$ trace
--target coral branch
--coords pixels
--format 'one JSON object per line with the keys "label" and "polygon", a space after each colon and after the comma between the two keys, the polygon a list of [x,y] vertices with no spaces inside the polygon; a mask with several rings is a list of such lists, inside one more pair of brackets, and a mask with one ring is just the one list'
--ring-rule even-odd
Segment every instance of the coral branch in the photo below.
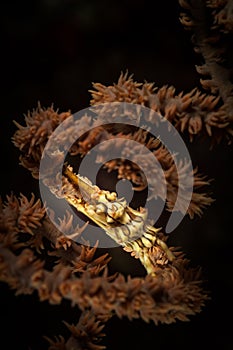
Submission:
{"label": "coral branch", "polygon": [[[96,156],[96,162],[104,165],[110,170],[118,170],[118,178],[125,178],[131,180],[135,185],[134,189],[138,191],[147,187],[147,182],[150,181],[150,198],[164,197],[163,186],[161,186],[161,176],[159,176],[160,166],[155,162],[151,170],[151,164],[147,157],[141,152],[140,144],[142,144],[151,151],[162,167],[164,172],[167,190],[167,209],[171,211],[176,201],[179,179],[177,171],[184,174],[183,179],[188,178],[186,170],[190,164],[179,162],[177,169],[172,156],[159,140],[151,137],[147,131],[143,130],[117,130],[114,124],[106,129],[102,126],[95,127],[95,121],[91,121],[88,116],[84,115],[79,119],[75,121],[71,115],[68,131],[72,134],[75,125],[81,131],[87,124],[91,131],[85,135],[84,140],[77,140],[70,149],[70,154],[73,155],[79,154],[84,155],[94,146],[99,142],[105,140],[116,140],[114,146],[118,149],[122,150],[122,159],[114,159],[110,161],[106,161],[111,155],[111,145],[108,143],[100,143],[99,152]],[[33,176],[38,178],[40,161],[43,150],[45,146],[46,137],[43,138],[41,142],[35,138],[34,134],[30,132],[30,137],[24,139],[24,134],[29,132],[30,128],[39,129],[38,122],[42,125],[47,122],[49,115],[50,121],[50,132],[52,132],[52,126],[58,126],[57,120],[62,120],[54,111],[42,109],[40,106],[32,114],[30,118],[26,117],[26,126],[20,126],[20,128],[15,134],[13,138],[13,142],[22,152],[20,159],[23,166],[30,170]],[[193,195],[188,210],[189,217],[193,217],[196,214],[200,215],[203,208],[212,203],[212,199],[204,192],[203,188],[208,185],[208,181],[202,179],[201,186],[195,186],[200,176],[195,170],[194,174],[190,173],[190,176],[194,175],[194,184]],[[63,143],[63,138],[67,137],[67,132],[60,135],[54,140],[53,151],[48,156],[50,163],[48,169],[51,173],[51,181],[47,178],[45,185],[51,189],[55,185],[56,171],[51,168],[52,163],[56,167],[65,151],[59,146]],[[140,84],[133,82],[132,78],[120,75],[119,82],[129,88],[129,92],[124,88],[124,94],[131,93],[132,85],[138,87]],[[185,117],[181,117],[177,125],[183,129],[189,118],[186,112]],[[100,121],[102,114],[109,113],[108,108],[104,105],[98,111]],[[139,151],[135,147],[132,153],[129,141],[134,140],[138,143]],[[139,159],[143,166],[143,170],[150,174],[147,180],[142,170],[137,166]],[[198,120],[191,118],[192,122],[192,130],[197,129]],[[184,210],[185,204],[180,203],[179,211],[185,214]],[[207,101],[201,99],[204,109],[208,106]],[[66,191],[73,191],[67,183]],[[124,160],[129,154],[131,161]],[[62,113],[63,118],[67,117],[67,113]],[[186,192],[190,189],[187,181]],[[114,85],[113,89],[118,89],[118,85]],[[147,121],[152,124],[156,121],[152,120]],[[186,108],[191,102],[187,103],[185,98]],[[108,94],[111,87],[106,88]],[[105,94],[104,99],[108,100]],[[215,104],[211,99],[212,105]],[[32,124],[35,119],[35,125]],[[163,99],[164,95],[160,94]],[[115,96],[117,102],[118,97]],[[196,104],[192,101],[192,105]]]}
{"label": "coral branch", "polygon": [[[106,254],[95,258],[97,246],[90,248],[87,241],[85,245],[77,245],[70,237],[65,234],[67,230],[72,230],[77,234],[80,230],[82,233],[83,229],[72,225],[73,216],[68,215],[61,220],[59,229],[53,225],[49,218],[45,214],[45,210],[38,199],[35,203],[34,194],[29,201],[25,196],[21,195],[19,199],[12,195],[7,197],[7,201],[3,205],[0,214],[0,244],[4,247],[11,249],[13,251],[17,251],[20,249],[28,249],[28,254],[33,254],[34,249],[38,253],[45,249],[43,240],[45,239],[51,243],[48,255],[57,257],[62,265],[71,267],[73,272],[78,272],[89,271],[91,275],[98,275],[106,266],[111,258]],[[24,233],[29,233],[30,235],[27,239]],[[31,224],[33,220],[33,228]]]}
{"label": "coral branch", "polygon": [[31,112],[33,113],[28,112],[28,113],[25,117],[26,126],[23,126],[16,122],[15,123],[18,129],[12,139],[15,146],[19,148],[22,153],[20,157],[20,161],[22,165],[31,171],[33,177],[38,178],[38,169],[43,150],[47,142],[49,137],[58,125],[63,121],[70,116],[70,112],[59,113],[53,109],[53,106],[46,109],[42,108],[40,104],[38,104],[38,107]]}
{"label": "coral branch", "polygon": [[[183,217],[186,213],[192,218],[196,215],[201,215],[205,207],[213,202],[205,188],[210,182],[193,167],[188,156],[182,157],[179,147],[168,147],[161,133],[154,137],[153,128],[163,124],[170,139],[177,144],[174,134],[186,136],[192,141],[200,137],[209,139],[212,145],[225,140],[231,143],[233,134],[233,104],[232,57],[233,5],[231,0],[178,0],[183,10],[180,20],[184,28],[193,31],[192,41],[195,51],[203,61],[195,68],[201,76],[200,85],[187,92],[177,92],[175,87],[166,85],[158,87],[153,83],[137,83],[129,73],[121,73],[117,82],[108,86],[94,82],[91,92],[90,108],[73,115],[70,111],[60,112],[53,107],[43,108],[40,104],[25,116],[24,123],[14,121],[17,129],[11,140],[20,152],[20,163],[31,172],[33,177],[41,180],[40,185],[59,201],[68,205],[59,218],[55,209],[45,208],[33,193],[28,200],[22,193],[18,198],[12,194],[6,197],[5,203],[0,198],[0,281],[6,283],[17,294],[36,294],[39,302],[46,301],[52,305],[60,305],[65,300],[81,314],[77,324],[65,324],[69,333],[67,337],[57,336],[53,340],[47,337],[50,350],[104,350],[102,343],[104,325],[113,316],[126,317],[130,320],[137,319],[148,322],[169,324],[178,320],[187,321],[193,315],[200,312],[210,297],[202,282],[201,268],[192,267],[188,259],[178,249],[169,246],[169,239],[149,221],[146,208],[132,208],[124,198],[118,198],[117,194],[92,184],[90,180],[74,172],[81,162],[81,157],[86,156],[93,148],[96,156],[95,162],[104,166],[109,171],[116,171],[119,179],[128,179],[133,183],[135,192],[148,189],[148,201],[152,199],[164,202],[164,209]],[[98,240],[92,244],[84,238],[89,227],[89,221],[96,225],[96,230],[100,228],[118,245],[141,263],[144,269],[140,278],[111,272],[108,265],[111,259],[109,253],[102,254],[98,248]],[[81,228],[75,221],[75,211],[89,219]],[[142,121],[146,109],[145,126],[127,123],[126,119]],[[111,156],[113,148],[119,156]],[[72,206],[72,212],[68,211],[68,206]]]}
{"label": "coral branch", "polygon": [[65,341],[63,337],[56,337],[55,341],[46,337],[50,344],[49,350],[70,350],[74,349],[85,350],[102,350],[107,347],[98,344],[105,335],[102,331],[103,331],[104,325],[110,317],[110,315],[96,315],[92,312],[88,310],[83,311],[77,324],[78,325],[71,325],[65,322],[64,322],[66,326],[69,330],[71,334],[69,338]]}
{"label": "coral branch", "polygon": [[191,141],[197,135],[201,135],[205,137],[211,137],[212,142],[220,142],[224,137],[230,141],[232,137],[232,128],[231,119],[228,115],[223,107],[219,109],[219,96],[204,94],[196,88],[185,94],[183,92],[176,94],[174,86],[164,86],[160,88],[154,87],[154,84],[148,83],[139,83],[134,81],[132,77],[122,73],[119,78],[117,83],[111,86],[106,86],[99,83],[93,83],[94,90],[90,90],[92,96],[91,105],[97,105],[103,103],[115,101],[124,102],[128,102],[143,105],[159,113],[167,119],[181,132],[188,132]]}
{"label": "coral branch", "polygon": [[[233,25],[232,4],[230,1],[223,1],[221,5],[215,1],[191,0],[181,0],[180,5],[185,8],[188,13],[181,13],[181,22],[186,29],[190,29],[194,32],[193,41],[195,45],[195,51],[203,57],[205,63],[201,66],[197,66],[197,72],[208,78],[201,79],[201,83],[204,88],[211,91],[214,95],[218,94],[221,98],[222,104],[218,111],[215,111],[212,119],[220,120],[227,125],[226,131],[231,124],[232,126],[233,116],[232,110],[233,102],[233,85],[231,79],[232,62],[226,59],[228,55],[227,48],[227,41],[230,42],[229,50],[231,50],[232,36],[227,39],[225,34],[232,30]],[[209,8],[215,8],[222,7],[223,3],[225,5],[219,12],[213,11],[208,11]],[[207,27],[207,16],[208,14],[212,21],[212,27]],[[221,25],[225,28],[224,33],[220,30]],[[232,127],[229,131],[232,136]],[[224,43],[224,48],[220,43]]]}
{"label": "coral branch", "polygon": [[[187,260],[183,256],[172,249],[175,258],[170,261],[166,258],[166,253],[160,245],[148,248],[147,257],[154,266],[155,278],[151,274],[144,278],[125,278],[120,274],[116,276],[108,276],[106,266],[108,259],[105,254],[97,259],[93,259],[96,248],[80,247],[72,241],[70,246],[63,251],[63,259],[55,263],[50,271],[45,267],[45,262],[35,255],[33,248],[29,245],[22,249],[17,246],[18,242],[15,238],[15,231],[19,237],[21,231],[17,225],[20,214],[20,205],[16,198],[12,197],[4,206],[0,218],[1,225],[0,246],[0,280],[8,283],[11,288],[15,289],[17,294],[30,294],[35,290],[37,290],[40,301],[47,300],[52,304],[59,304],[64,297],[83,310],[89,308],[96,314],[108,314],[114,312],[120,317],[127,316],[131,319],[140,317],[146,321],[152,320],[156,323],[161,322],[171,323],[177,319],[186,320],[188,316],[200,311],[207,297],[200,284],[200,270],[189,268]],[[37,217],[36,227],[29,234],[36,234],[38,227],[41,231],[45,219]],[[14,223],[5,220],[10,214],[10,209],[14,215]],[[32,208],[36,209],[32,200],[27,202],[25,196],[22,205],[29,202]],[[57,241],[52,239],[54,230],[50,232],[47,236],[53,243]],[[13,241],[6,238],[13,235]],[[55,248],[55,256],[58,253]],[[37,201],[37,212],[39,207]],[[140,254],[139,250],[135,252]]]}
{"label": "coral branch", "polygon": [[25,249],[17,256],[7,248],[1,247],[0,254],[1,261],[0,268],[0,280],[6,282],[19,293],[27,294],[37,289],[40,301],[47,300],[53,304],[59,304],[63,298],[70,300],[73,305],[77,305],[82,309],[90,308],[94,313],[106,314],[110,312],[115,312],[118,317],[126,316],[130,319],[137,318],[141,318],[148,323],[151,319],[156,325],[158,322],[165,323],[170,323],[178,320],[187,320],[190,315],[200,312],[205,302],[208,298],[206,294],[200,286],[200,271],[193,269],[187,267],[187,261],[181,257],[176,259],[174,263],[165,269],[158,267],[156,278],[150,275],[144,278],[133,278],[129,277],[126,279],[120,274],[111,282],[106,274],[100,277],[92,277],[89,272],[85,272],[79,277],[72,273],[72,269],[58,263],[52,271],[48,271],[43,268],[43,264],[39,262],[30,250]]}

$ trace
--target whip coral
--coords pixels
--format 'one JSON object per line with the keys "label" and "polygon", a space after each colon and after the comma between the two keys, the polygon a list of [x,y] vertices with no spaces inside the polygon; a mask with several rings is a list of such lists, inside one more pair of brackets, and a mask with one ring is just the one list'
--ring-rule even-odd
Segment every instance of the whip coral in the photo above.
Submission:
{"label": "whip coral", "polygon": [[[32,193],[30,198],[21,193],[18,197],[13,193],[0,201],[0,281],[5,283],[18,295],[36,294],[38,301],[60,306],[65,300],[79,319],[72,324],[64,320],[67,336],[56,335],[52,337],[45,334],[49,350],[69,350],[73,349],[100,350],[106,348],[102,344],[105,324],[114,317],[140,320],[157,325],[189,320],[191,316],[200,313],[209,298],[209,292],[205,290],[201,269],[192,265],[180,248],[171,245],[163,227],[150,224],[145,206],[135,208],[124,198],[118,198],[116,192],[92,184],[90,180],[81,176],[76,169],[83,159],[96,145],[95,163],[104,166],[108,173],[115,172],[118,179],[130,179],[134,190],[139,193],[147,189],[149,183],[148,196],[150,200],[161,200],[166,196],[164,214],[170,216],[175,207],[179,214],[188,215],[190,219],[202,215],[204,210],[213,202],[208,188],[210,181],[206,176],[200,173],[197,166],[192,170],[189,159],[174,161],[174,156],[158,137],[154,137],[149,129],[114,123],[117,103],[126,103],[125,113],[130,115],[127,104],[136,105],[138,116],[144,107],[148,108],[147,122],[150,127],[157,123],[153,113],[170,123],[179,134],[190,141],[200,138],[209,140],[211,146],[224,141],[231,145],[233,135],[232,122],[233,91],[229,42],[233,27],[232,6],[230,1],[179,0],[185,12],[181,14],[180,20],[184,27],[193,32],[192,41],[196,51],[205,62],[195,68],[201,76],[200,85],[188,92],[177,92],[174,86],[157,87],[154,83],[147,82],[139,83],[128,72],[120,74],[117,82],[109,86],[99,83],[92,83],[90,107],[98,110],[98,121],[85,113],[78,119],[69,111],[61,112],[52,105],[46,109],[39,103],[35,109],[27,114],[22,122],[14,121],[17,129],[12,137],[12,141],[20,153],[19,162],[53,196],[68,203],[74,212],[62,212],[55,225],[52,221],[56,214],[50,203],[44,203]],[[102,230],[140,265],[144,275],[138,276],[110,271],[111,250],[102,252],[97,238],[94,245],[84,236],[91,225]],[[60,145],[71,136],[76,127],[82,136],[76,140],[69,149],[61,150]],[[62,123],[66,123],[66,130],[58,134],[47,154],[45,150],[54,132]],[[114,149],[122,151],[122,158],[111,159],[112,146],[108,141],[114,141]],[[40,168],[43,157],[47,159],[46,173],[41,175]],[[76,223],[75,215],[84,216],[86,220],[82,227]],[[67,155],[60,174],[57,169],[65,150]],[[148,150],[157,161],[153,167],[147,155]],[[179,189],[181,194],[179,205],[175,206]],[[191,201],[186,207],[187,201],[185,195],[188,191]],[[137,145],[132,151],[131,144],[133,140]],[[100,124],[107,117],[109,124]],[[206,12],[209,17],[206,27]],[[181,179],[184,187],[179,188]],[[163,178],[159,177],[162,168]],[[145,152],[140,151],[143,144]],[[193,186],[189,181],[193,177]],[[109,102],[114,104],[109,109]]]}

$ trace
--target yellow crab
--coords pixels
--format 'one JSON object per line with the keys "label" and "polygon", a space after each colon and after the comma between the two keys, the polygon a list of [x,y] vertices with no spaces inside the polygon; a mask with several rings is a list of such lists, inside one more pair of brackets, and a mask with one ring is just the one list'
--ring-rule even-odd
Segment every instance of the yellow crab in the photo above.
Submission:
{"label": "yellow crab", "polygon": [[[135,210],[128,206],[126,200],[123,198],[118,199],[116,193],[102,190],[97,186],[92,184],[89,179],[83,177],[75,174],[70,166],[65,165],[63,169],[63,175],[76,190],[77,195],[66,193],[64,198],[80,212],[84,214],[105,231],[108,235],[125,249],[141,261],[149,275],[151,273],[155,274],[156,266],[156,259],[151,257],[154,246],[158,249],[163,256],[163,260],[159,259],[161,264],[167,263],[174,260],[175,256],[168,247],[166,243],[161,239],[157,235],[160,230],[155,228],[147,223],[147,210],[143,208],[139,210]],[[157,259],[157,265],[159,263]]]}

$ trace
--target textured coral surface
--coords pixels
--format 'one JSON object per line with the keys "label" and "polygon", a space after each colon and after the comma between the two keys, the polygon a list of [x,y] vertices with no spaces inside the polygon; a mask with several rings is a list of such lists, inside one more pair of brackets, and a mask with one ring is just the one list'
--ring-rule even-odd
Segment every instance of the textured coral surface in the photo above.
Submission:
{"label": "textured coral surface", "polygon": [[[34,2],[33,6],[24,1],[11,7],[9,2],[3,6],[3,61],[2,84],[5,88],[2,102],[1,135],[2,164],[1,168],[0,263],[1,289],[1,347],[5,348],[65,350],[76,349],[133,349],[151,348],[151,343],[157,348],[193,349],[215,345],[221,348],[232,348],[233,342],[230,323],[226,319],[226,311],[232,312],[231,212],[232,194],[232,149],[230,145],[232,136],[232,1],[197,0],[176,2],[169,0],[157,4],[157,9],[152,11],[150,2],[129,1],[125,4],[113,1],[110,8],[108,2],[94,3],[83,1],[53,2],[44,0]],[[39,199],[38,180],[38,168],[42,150],[49,136],[57,125],[77,110],[106,101],[125,101],[147,106],[160,113],[171,122],[181,133],[189,149],[195,170],[195,188],[187,216],[166,242],[175,256],[175,260],[170,262],[160,245],[147,248],[146,252],[155,268],[156,276],[148,274],[140,263],[139,252],[132,249],[115,248],[110,250],[78,245],[55,229],[48,220]],[[136,185],[138,195],[146,186],[136,167],[113,161],[108,163],[100,178],[100,185],[112,185],[112,173],[121,177],[125,176]],[[167,210],[171,210],[174,202],[173,193],[177,183],[173,165],[166,152],[156,141],[148,144],[163,164],[168,188]],[[112,136],[109,130],[98,128],[70,150],[70,156],[85,155],[92,143]],[[78,235],[85,233],[85,227],[76,227],[70,215],[63,213],[60,224],[64,230],[72,230]],[[144,143],[144,134],[135,132],[125,136]]]}

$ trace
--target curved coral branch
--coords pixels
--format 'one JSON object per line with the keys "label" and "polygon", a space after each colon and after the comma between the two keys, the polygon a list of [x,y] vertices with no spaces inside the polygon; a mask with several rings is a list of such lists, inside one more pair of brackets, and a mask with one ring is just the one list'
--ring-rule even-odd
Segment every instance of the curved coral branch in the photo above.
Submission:
{"label": "curved coral branch", "polygon": [[[72,241],[69,247],[65,246],[58,249],[54,248],[54,254],[62,259],[53,262],[49,270],[30,244],[30,242],[20,241],[23,228],[18,225],[20,214],[20,205],[17,198],[13,197],[5,203],[0,216],[0,280],[5,282],[19,294],[30,294],[36,289],[40,300],[47,300],[52,304],[59,304],[64,297],[83,310],[90,309],[96,314],[108,314],[114,312],[120,317],[127,316],[131,319],[140,317],[146,321],[152,320],[156,323],[161,322],[170,323],[177,319],[186,320],[188,316],[200,311],[207,297],[201,286],[199,269],[190,268],[187,261],[182,254],[172,249],[175,258],[170,262],[166,257],[166,253],[159,247],[154,246],[148,249],[148,257],[154,266],[155,277],[150,274],[143,278],[126,278],[122,275],[108,276],[106,266],[109,260],[107,256],[103,255],[98,258],[94,259],[95,248],[80,246]],[[30,234],[36,235],[38,231],[42,233],[44,218],[37,217],[34,228]],[[31,203],[26,207],[31,209],[31,216],[35,218],[35,214],[40,208],[38,201],[36,205],[24,198],[24,203]],[[57,241],[57,235],[54,231],[50,231],[49,235],[44,235],[54,243]],[[10,216],[13,220],[7,220]]]}
{"label": "curved coral branch", "polygon": [[220,97],[213,94],[207,95],[196,88],[187,93],[176,93],[174,86],[164,86],[160,88],[156,87],[151,83],[139,83],[133,80],[132,76],[122,73],[117,82],[113,85],[108,86],[98,83],[93,84],[93,90],[90,90],[92,96],[91,105],[96,105],[112,101],[127,102],[143,105],[157,112],[167,119],[182,133],[186,131],[188,133],[191,141],[197,135],[201,135],[205,137],[211,137],[211,142],[218,142],[225,138],[230,142],[232,138],[232,122],[227,110],[219,104]]}
{"label": "curved coral branch", "polygon": [[[45,210],[42,206],[40,200],[35,201],[35,197],[33,194],[30,200],[21,194],[19,198],[13,195],[7,196],[7,200],[2,206],[0,213],[0,242],[1,246],[10,249],[15,252],[24,249],[28,249],[29,254],[35,252],[40,255],[42,250],[45,250],[45,240],[50,243],[48,254],[57,258],[57,262],[59,262],[63,265],[72,267],[73,272],[82,272],[88,270],[93,275],[98,275],[107,265],[111,258],[106,254],[96,257],[97,244],[95,247],[89,247],[87,241],[85,246],[76,244],[70,236],[65,234],[67,231],[76,233],[72,237],[81,233],[86,226],[81,228],[77,226],[73,225],[73,218],[70,214],[65,216],[60,222],[59,229],[53,225],[49,218],[45,214]],[[26,240],[25,233],[29,234]]]}
{"label": "curved coral branch", "polygon": [[[198,0],[180,0],[180,5],[185,9],[185,13],[181,13],[181,22],[185,28],[193,31],[193,42],[195,46],[195,51],[202,56],[204,60],[204,64],[197,67],[197,72],[204,76],[204,79],[201,79],[202,86],[213,94],[220,96],[222,102],[217,111],[215,111],[211,119],[217,123],[221,123],[226,124],[224,128],[232,135],[233,112],[232,114],[233,99],[232,66],[232,30],[233,26],[232,5],[231,1],[224,0],[219,2],[211,0],[210,1]],[[209,26],[205,25],[208,21],[211,22]]]}
{"label": "curved coral branch", "polygon": [[32,251],[25,249],[17,256],[7,248],[1,247],[0,252],[1,263],[0,266],[0,280],[6,282],[19,293],[27,294],[37,290],[40,301],[47,300],[53,304],[59,304],[63,298],[70,300],[74,306],[75,305],[82,309],[90,308],[95,313],[100,314],[115,312],[118,317],[126,316],[130,319],[137,318],[141,318],[148,323],[151,319],[154,323],[169,323],[174,322],[178,319],[183,321],[188,319],[190,315],[200,312],[205,302],[208,298],[206,294],[201,287],[200,282],[200,271],[194,269],[188,268],[187,262],[183,257],[177,258],[175,263],[169,267],[157,269],[156,278],[148,274],[145,278],[126,278],[120,274],[110,282],[106,273],[99,277],[92,277],[89,272],[85,272],[79,277],[72,273],[72,269],[61,264],[57,264],[52,271],[45,270],[42,263],[36,258]]}
{"label": "curved coral branch", "polygon": [[[129,140],[137,141],[139,148],[142,143],[147,149],[151,151],[155,158],[155,162],[153,166],[153,172],[151,169],[151,164],[146,157],[135,149],[132,155],[130,152],[131,161],[120,159],[114,159],[110,161],[106,161],[111,155],[111,148],[109,151],[107,142],[100,143],[100,151],[96,156],[96,162],[103,164],[107,167],[109,171],[117,169],[119,178],[126,178],[132,181],[135,185],[134,190],[139,191],[147,187],[147,180],[150,180],[150,198],[164,197],[164,192],[160,193],[158,189],[162,189],[160,176],[158,176],[160,169],[156,164],[158,160],[163,169],[166,183],[167,193],[167,208],[170,212],[173,208],[176,200],[179,183],[178,171],[185,174],[188,164],[179,162],[179,169],[177,169],[172,156],[159,140],[151,137],[147,131],[141,129],[137,130],[127,129],[123,132],[112,124],[105,128],[102,126],[95,126],[95,121],[92,121],[88,116],[84,115],[79,120],[74,120],[70,114],[64,113],[59,114],[50,108],[47,111],[39,106],[30,116],[25,118],[26,126],[20,126],[13,137],[13,142],[21,150],[20,160],[22,165],[31,171],[33,176],[38,179],[41,156],[47,140],[53,131],[64,118],[71,117],[68,130],[65,135],[61,135],[54,141],[53,152],[49,156],[55,164],[59,163],[59,159],[63,151],[60,146],[67,134],[72,133],[75,125],[81,130],[87,125],[92,130],[88,133],[84,134],[84,139],[76,141],[70,149],[71,156],[78,154],[84,155],[93,147],[98,143],[105,140],[115,140],[115,147],[123,150],[122,154],[125,159],[130,151],[130,143],[127,147]],[[188,210],[189,217],[193,217],[196,214],[200,215],[204,207],[211,204],[212,200],[203,189],[209,183],[195,171],[189,175],[194,177],[194,182],[193,195]],[[139,89],[138,84],[133,82],[132,78],[127,79],[126,75],[119,78],[120,84],[125,84],[129,89],[128,93],[124,88],[124,94],[131,93],[132,85]],[[42,137],[38,137],[39,133],[34,130],[43,130],[43,124],[49,125],[49,132]],[[144,169],[150,175],[150,179],[146,179],[142,170],[137,165],[139,159],[144,165]],[[182,204],[179,209],[185,216]],[[52,182],[45,185],[51,188]],[[51,180],[54,184],[54,172]],[[113,89],[118,89],[117,85],[114,85]],[[99,117],[101,120],[101,115],[102,111],[100,110]],[[187,107],[190,104],[185,101]],[[187,192],[190,186],[187,184]],[[154,120],[148,122],[153,124]],[[112,88],[108,87],[107,92]],[[108,100],[105,94],[104,99]],[[114,100],[118,100],[117,95]],[[183,119],[182,123],[186,123]]]}

